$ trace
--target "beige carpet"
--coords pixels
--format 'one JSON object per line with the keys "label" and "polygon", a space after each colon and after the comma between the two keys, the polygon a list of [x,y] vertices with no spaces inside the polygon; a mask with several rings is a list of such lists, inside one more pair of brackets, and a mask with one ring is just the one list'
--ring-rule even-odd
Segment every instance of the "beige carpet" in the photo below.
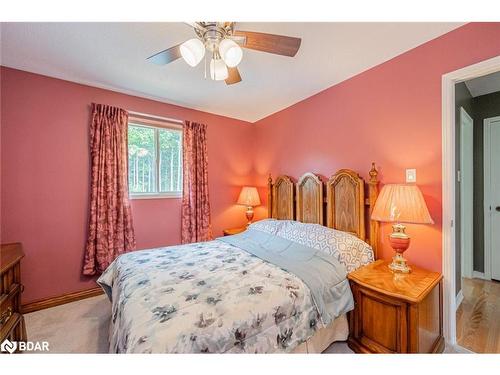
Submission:
{"label": "beige carpet", "polygon": [[[108,353],[108,337],[109,321],[111,313],[109,300],[103,295],[43,310],[25,315],[28,337],[29,341],[49,341],[50,353]],[[353,353],[345,342],[335,342],[323,353]],[[447,346],[445,352],[452,353],[456,351]]]}
{"label": "beige carpet", "polygon": [[103,295],[38,311],[25,315],[28,338],[31,341],[48,341],[51,353],[108,353],[108,334],[109,322],[111,311],[109,300]]}

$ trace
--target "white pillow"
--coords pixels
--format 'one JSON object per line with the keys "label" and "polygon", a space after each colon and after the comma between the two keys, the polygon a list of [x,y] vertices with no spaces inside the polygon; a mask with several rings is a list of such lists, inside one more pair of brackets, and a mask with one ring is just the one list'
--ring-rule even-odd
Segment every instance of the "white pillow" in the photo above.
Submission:
{"label": "white pillow", "polygon": [[286,220],[281,222],[282,224],[276,234],[284,238],[327,253],[337,258],[346,268],[349,273],[363,265],[373,262],[374,256],[372,248],[365,242],[350,233],[340,231],[316,224],[308,224],[295,221]]}
{"label": "white pillow", "polygon": [[263,219],[265,220],[260,220],[249,225],[249,229],[253,229],[258,230],[275,235],[278,231],[282,224],[282,221],[281,221],[274,219]]}

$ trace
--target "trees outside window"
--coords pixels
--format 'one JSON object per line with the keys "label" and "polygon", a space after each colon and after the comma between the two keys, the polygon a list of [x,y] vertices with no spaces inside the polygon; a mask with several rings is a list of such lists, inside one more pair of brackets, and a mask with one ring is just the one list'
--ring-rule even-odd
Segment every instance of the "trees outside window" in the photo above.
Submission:
{"label": "trees outside window", "polygon": [[131,198],[181,197],[182,193],[182,130],[177,128],[157,127],[133,122],[129,122],[128,135],[129,173],[129,189]]}

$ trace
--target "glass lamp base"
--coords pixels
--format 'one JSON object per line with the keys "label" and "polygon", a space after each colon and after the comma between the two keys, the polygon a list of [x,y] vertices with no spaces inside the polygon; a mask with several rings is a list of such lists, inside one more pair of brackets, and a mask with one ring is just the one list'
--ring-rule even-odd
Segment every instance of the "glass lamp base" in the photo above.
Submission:
{"label": "glass lamp base", "polygon": [[254,215],[253,207],[251,206],[247,206],[246,214],[247,222],[247,227],[251,224],[253,219]]}
{"label": "glass lamp base", "polygon": [[412,268],[408,267],[406,259],[399,253],[395,253],[397,254],[393,257],[393,259],[392,263],[388,266],[393,272],[406,273],[410,273]]}

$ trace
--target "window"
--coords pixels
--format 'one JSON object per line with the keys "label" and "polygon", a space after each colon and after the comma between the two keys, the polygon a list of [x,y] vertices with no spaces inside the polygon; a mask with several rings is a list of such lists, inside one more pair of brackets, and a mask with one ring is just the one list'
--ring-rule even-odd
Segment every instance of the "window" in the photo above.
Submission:
{"label": "window", "polygon": [[155,126],[131,119],[128,126],[129,180],[129,189],[131,198],[156,198],[181,197],[182,193],[182,130],[167,123],[163,126]]}

